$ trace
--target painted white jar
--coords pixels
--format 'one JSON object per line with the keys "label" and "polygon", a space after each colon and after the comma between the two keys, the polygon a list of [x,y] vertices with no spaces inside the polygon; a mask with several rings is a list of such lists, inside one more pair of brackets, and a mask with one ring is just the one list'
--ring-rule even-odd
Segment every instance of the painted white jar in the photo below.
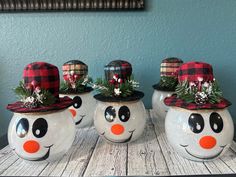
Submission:
{"label": "painted white jar", "polygon": [[167,91],[155,90],[154,88],[154,92],[152,96],[152,106],[154,114],[154,119],[159,119],[164,120],[169,109],[169,106],[166,106],[164,102],[164,99],[167,97],[169,97],[175,92],[171,91]]}
{"label": "painted white jar", "polygon": [[94,124],[100,136],[108,142],[115,143],[127,143],[136,140],[143,132],[146,125],[147,114],[143,103],[140,99],[136,101],[120,102],[106,102],[98,101],[95,112],[94,117]]}
{"label": "painted white jar", "polygon": [[204,110],[189,110],[175,107],[171,107],[168,112],[166,117],[165,124],[165,129],[168,141],[179,154],[184,157],[191,160],[196,161],[207,161],[215,159],[221,156],[229,147],[233,139],[234,133],[234,128],[232,118],[228,110],[224,109],[210,110],[212,109]]}
{"label": "painted white jar", "polygon": [[74,122],[68,109],[60,111],[56,111],[43,113],[14,113],[13,117],[10,122],[8,130],[8,137],[9,145],[18,156],[26,160],[35,161],[41,161],[45,160],[48,161],[52,161],[56,160],[60,158],[68,151],[72,144],[74,140],[75,136],[75,127]]}
{"label": "painted white jar", "polygon": [[93,125],[93,118],[94,112],[96,105],[96,101],[93,97],[92,92],[83,92],[85,93],[75,94],[60,94],[60,97],[68,96],[69,97],[76,101],[76,102],[73,106],[69,107],[69,109],[75,122],[76,128],[80,128]]}

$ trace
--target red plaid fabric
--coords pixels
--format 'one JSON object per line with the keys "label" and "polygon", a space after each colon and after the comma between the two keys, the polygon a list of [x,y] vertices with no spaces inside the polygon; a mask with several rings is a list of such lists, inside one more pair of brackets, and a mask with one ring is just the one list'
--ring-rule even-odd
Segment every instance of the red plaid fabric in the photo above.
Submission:
{"label": "red plaid fabric", "polygon": [[74,103],[74,102],[71,98],[67,97],[62,97],[64,98],[60,98],[60,102],[58,102],[54,104],[47,106],[41,106],[37,108],[29,109],[30,108],[25,108],[23,102],[21,102],[19,101],[12,104],[8,104],[7,109],[13,112],[22,113],[26,113],[41,112],[45,112],[49,111],[65,109],[73,105]]}
{"label": "red plaid fabric", "polygon": [[68,81],[68,77],[66,76],[70,75],[77,76],[77,79],[81,79],[79,78],[84,77],[88,74],[88,66],[84,63],[82,61],[76,60],[72,60],[70,61],[69,61],[63,64],[62,68],[63,72],[63,77],[65,81]]}
{"label": "red plaid fabric", "polygon": [[191,110],[208,109],[223,109],[231,105],[231,103],[227,100],[223,98],[222,98],[221,102],[217,103],[218,104],[213,104],[209,103],[200,105],[193,103],[188,103],[181,99],[177,98],[177,95],[172,95],[171,97],[167,97],[164,99],[164,103],[168,106],[174,106],[183,108]]}
{"label": "red plaid fabric", "polygon": [[161,76],[176,77],[177,75],[177,71],[179,68],[183,63],[184,62],[180,59],[172,57],[173,58],[167,58],[163,60],[162,61],[160,69]]}
{"label": "red plaid fabric", "polygon": [[198,82],[199,80],[199,79],[206,82],[211,81],[214,79],[212,66],[210,64],[201,62],[189,62],[184,64],[179,67],[178,76],[179,83],[186,80],[190,82]]}
{"label": "red plaid fabric", "polygon": [[116,60],[109,63],[109,64],[104,67],[105,74],[105,78],[108,80],[111,80],[113,78],[114,74],[118,74],[121,79],[125,80],[131,76],[132,72],[132,66],[129,62],[121,60]]}
{"label": "red plaid fabric", "polygon": [[26,87],[30,87],[34,84],[35,86],[39,86],[42,90],[43,89],[47,90],[57,98],[59,98],[59,83],[60,85],[59,76],[59,71],[57,67],[51,64],[43,62],[33,62],[35,63],[28,64],[25,68],[23,72],[23,79],[26,86]]}

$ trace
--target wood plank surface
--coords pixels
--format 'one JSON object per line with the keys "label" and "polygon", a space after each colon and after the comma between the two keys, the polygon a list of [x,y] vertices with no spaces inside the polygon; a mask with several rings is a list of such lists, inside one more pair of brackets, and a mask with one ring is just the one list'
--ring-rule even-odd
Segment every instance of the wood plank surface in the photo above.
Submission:
{"label": "wood plank surface", "polygon": [[[149,120],[143,134],[142,135],[137,141],[131,142],[128,146],[128,175],[134,176],[138,174],[139,175],[151,175],[149,176],[156,175],[170,175],[168,168],[158,142],[154,131],[154,127],[152,123],[149,118]],[[148,114],[148,117],[150,117],[150,114]]]}
{"label": "wood plank surface", "polygon": [[99,138],[98,142],[89,163],[84,175],[87,176],[123,176],[127,174],[126,166],[127,160],[127,144],[111,144],[107,142],[103,139]]}

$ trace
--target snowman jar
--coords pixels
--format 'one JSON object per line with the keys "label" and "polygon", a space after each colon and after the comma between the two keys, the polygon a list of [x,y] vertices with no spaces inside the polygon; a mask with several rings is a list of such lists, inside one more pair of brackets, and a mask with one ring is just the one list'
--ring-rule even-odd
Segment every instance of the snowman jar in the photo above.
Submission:
{"label": "snowman jar", "polygon": [[[98,101],[94,115],[94,124],[96,129],[102,138],[111,143],[128,143],[135,140],[143,133],[146,123],[146,117],[147,117],[145,108],[141,99],[145,95],[141,92],[132,90],[137,87],[135,85],[138,83],[133,80],[128,80],[128,76],[130,76],[132,70],[131,65],[127,61],[119,60],[115,60],[108,64],[105,68],[106,79],[107,79],[109,84],[102,85],[102,83],[107,83],[104,81],[99,84],[93,86],[102,93],[93,96]],[[130,75],[126,74],[130,73]]]}
{"label": "snowman jar", "polygon": [[75,124],[77,128],[83,128],[81,127],[91,126],[93,123],[93,116],[94,112],[91,108],[95,109],[96,105],[96,101],[93,97],[92,93],[93,89],[92,88],[88,86],[88,84],[91,80],[88,76],[88,66],[84,63],[82,61],[76,60],[72,60],[63,64],[62,68],[63,70],[63,78],[64,80],[62,84],[61,82],[60,93],[60,97],[68,96],[69,97],[75,101],[75,102],[69,109],[73,118],[74,118]]}
{"label": "snowman jar", "polygon": [[[15,113],[14,114],[10,122],[8,130],[8,137],[9,145],[20,158],[31,161],[53,161],[63,156],[72,145],[75,135],[75,126],[71,114],[67,108],[74,104],[74,101],[68,97],[59,98],[59,72],[57,67],[47,63],[41,62],[34,62],[25,67],[23,75],[23,82],[14,90],[22,99],[19,101],[12,104],[8,104],[7,109]],[[45,72],[38,72],[41,70]]]}
{"label": "snowman jar", "polygon": [[[198,62],[190,62],[182,65],[178,73],[179,85],[177,86],[176,93],[170,97],[166,97],[164,101],[166,105],[171,106],[166,117],[165,124],[165,129],[168,141],[179,154],[188,159],[195,161],[209,161],[217,158],[224,154],[224,153],[229,147],[233,139],[234,129],[232,118],[227,108],[231,103],[222,97],[219,87],[213,76],[213,71],[210,64]],[[188,87],[188,90],[183,89]]]}
{"label": "snowman jar", "polygon": [[157,119],[164,120],[168,111],[169,107],[164,104],[164,99],[167,97],[169,97],[174,93],[176,85],[178,84],[178,81],[176,75],[176,71],[177,71],[179,67],[183,62],[182,60],[177,58],[172,57],[170,58],[163,59],[160,68],[160,72],[161,78],[159,83],[154,85],[153,84],[154,92],[152,98],[152,106],[154,114],[154,121],[155,121],[159,120]]}

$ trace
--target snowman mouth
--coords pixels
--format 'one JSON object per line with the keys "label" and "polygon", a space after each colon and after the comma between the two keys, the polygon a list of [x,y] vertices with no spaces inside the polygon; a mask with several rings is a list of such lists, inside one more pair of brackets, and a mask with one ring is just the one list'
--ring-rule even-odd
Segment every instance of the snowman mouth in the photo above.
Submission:
{"label": "snowman mouth", "polygon": [[227,145],[221,146],[219,147],[222,148],[218,153],[212,156],[207,156],[209,157],[203,156],[205,157],[197,155],[192,153],[188,150],[187,149],[186,147],[188,147],[188,145],[179,145],[183,147],[184,147],[185,151],[190,155],[196,158],[204,160],[210,160],[215,158],[219,156],[223,151],[226,146]]}
{"label": "snowman mouth", "polygon": [[77,125],[81,123],[83,119],[86,115],[80,115],[81,119],[75,123]]}
{"label": "snowman mouth", "polygon": [[[49,146],[43,146],[48,149],[47,153],[43,156],[39,158],[30,160],[30,161],[42,161],[48,159],[48,158],[50,154],[50,151],[51,147],[55,144],[53,144]],[[21,156],[15,152],[20,158],[27,160],[28,160],[30,159],[27,159]],[[15,149],[12,150],[15,151]]]}
{"label": "snowman mouth", "polygon": [[127,139],[116,141],[111,140],[105,136],[105,132],[101,134],[105,139],[113,143],[125,143],[129,142],[132,138],[133,134],[135,130],[131,130],[133,131],[129,131],[130,135]]}

